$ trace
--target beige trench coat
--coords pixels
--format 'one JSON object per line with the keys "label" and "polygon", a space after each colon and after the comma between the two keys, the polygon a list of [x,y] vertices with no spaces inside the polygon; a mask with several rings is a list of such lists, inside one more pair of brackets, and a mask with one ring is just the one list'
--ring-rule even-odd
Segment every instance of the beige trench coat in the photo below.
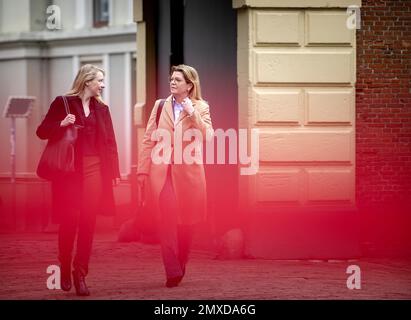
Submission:
{"label": "beige trench coat", "polygon": [[[141,146],[137,174],[145,174],[149,175],[147,189],[151,192],[147,195],[148,205],[158,216],[160,214],[159,205],[159,197],[166,180],[167,169],[170,164],[172,181],[179,209],[178,218],[180,224],[194,224],[203,221],[206,215],[207,200],[206,195],[206,181],[203,163],[186,163],[183,158],[177,155],[184,155],[184,150],[191,150],[191,154],[202,160],[202,147],[193,150],[189,145],[193,146],[193,140],[199,141],[200,136],[184,142],[182,138],[187,129],[196,129],[196,133],[201,133],[201,144],[207,139],[212,139],[213,131],[208,104],[204,101],[193,100],[194,113],[190,116],[183,110],[175,123],[172,102],[172,96],[168,96],[164,103],[157,130],[156,115],[160,100],[156,101],[147,125]],[[169,135],[171,142],[170,147],[161,151],[160,144],[161,138],[164,134]],[[153,160],[152,153],[163,156],[163,161]],[[181,150],[177,145],[180,140]],[[159,152],[154,153],[155,149]]]}

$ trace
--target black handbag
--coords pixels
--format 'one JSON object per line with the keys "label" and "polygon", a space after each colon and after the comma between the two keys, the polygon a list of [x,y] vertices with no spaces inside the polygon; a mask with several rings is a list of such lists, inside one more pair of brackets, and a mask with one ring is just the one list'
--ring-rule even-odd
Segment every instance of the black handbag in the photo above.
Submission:
{"label": "black handbag", "polygon": [[[74,173],[75,169],[74,163],[75,155],[74,151],[76,142],[78,135],[78,130],[81,126],[74,125],[70,125],[64,128],[64,134],[59,139],[55,140],[53,139],[49,140],[45,148],[38,164],[37,170],[36,172],[39,177],[48,180],[55,180]],[[69,105],[65,96],[63,97],[66,113],[70,113]]]}
{"label": "black handbag", "polygon": [[159,222],[152,211],[152,209],[150,210],[146,204],[145,188],[148,186],[143,187],[139,186],[137,188],[138,195],[137,196],[137,207],[135,213],[135,217],[128,220],[123,223],[119,230],[118,235],[118,242],[127,242],[138,241],[142,243],[149,244],[157,244],[160,242],[158,226],[159,226]]}

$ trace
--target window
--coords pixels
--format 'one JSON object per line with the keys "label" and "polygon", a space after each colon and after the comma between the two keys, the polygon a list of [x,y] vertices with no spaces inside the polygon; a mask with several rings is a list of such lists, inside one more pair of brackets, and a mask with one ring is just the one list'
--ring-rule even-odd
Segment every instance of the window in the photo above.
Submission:
{"label": "window", "polygon": [[90,56],[81,56],[80,59],[80,67],[86,64],[91,64],[99,68],[103,68],[103,57],[99,55],[94,56],[88,55]]}
{"label": "window", "polygon": [[109,0],[93,0],[93,26],[97,28],[101,27],[108,26],[109,20]]}

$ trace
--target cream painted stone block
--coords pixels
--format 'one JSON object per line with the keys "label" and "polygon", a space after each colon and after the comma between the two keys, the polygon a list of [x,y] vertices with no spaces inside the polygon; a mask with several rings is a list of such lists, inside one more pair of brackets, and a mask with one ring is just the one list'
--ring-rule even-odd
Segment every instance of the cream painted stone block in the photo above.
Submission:
{"label": "cream painted stone block", "polygon": [[8,0],[0,0],[0,31],[2,34],[24,32],[30,32],[31,23],[30,18],[30,0],[22,0],[18,1]]}
{"label": "cream painted stone block", "polygon": [[307,124],[320,123],[343,123],[348,124],[352,123],[354,115],[353,110],[353,105],[354,101],[353,90],[349,88],[343,89],[333,88],[335,89],[307,89],[306,92]]}
{"label": "cream painted stone block", "polygon": [[133,0],[133,20],[136,22],[143,22],[143,0]]}
{"label": "cream painted stone block", "polygon": [[240,50],[246,49],[249,54],[249,48],[252,46],[251,41],[251,31],[252,29],[250,25],[251,23],[252,17],[252,13],[248,11],[243,10],[239,10],[237,16],[237,49]]}
{"label": "cream painted stone block", "polygon": [[264,131],[260,129],[260,146],[259,161],[278,162],[351,162],[352,158],[352,130],[336,131],[311,131],[303,130],[299,131],[293,130],[286,131],[268,130]]}
{"label": "cream painted stone block", "polygon": [[256,8],[293,8],[291,7],[300,8],[332,8],[336,7],[341,8],[345,8],[351,5],[361,6],[361,0],[233,0],[233,8],[249,7]]}
{"label": "cream painted stone block", "polygon": [[[245,75],[247,75],[249,71],[249,53],[248,49],[238,49],[237,54],[237,60],[243,62],[240,64],[239,62],[237,70],[238,74]],[[240,78],[239,81],[244,80],[243,78]],[[246,80],[248,79],[246,78],[245,78]]]}
{"label": "cream painted stone block", "polygon": [[255,45],[262,44],[290,44],[301,45],[302,41],[301,37],[302,33],[302,12],[298,11],[291,11],[287,12],[281,11],[255,11],[254,14],[254,41]]}
{"label": "cream painted stone block", "polygon": [[145,123],[144,118],[144,108],[145,104],[141,103],[138,103],[134,105],[134,125],[139,126],[144,126]]}
{"label": "cream painted stone block", "polygon": [[330,169],[323,168],[323,169],[307,169],[308,179],[308,201],[353,201],[354,199],[353,189],[354,181],[353,182],[354,176],[352,168]]}
{"label": "cream painted stone block", "polygon": [[352,44],[355,38],[354,37],[355,32],[347,27],[346,22],[349,16],[346,12],[346,10],[342,10],[338,11],[306,11],[306,44]]}
{"label": "cream painted stone block", "polygon": [[293,123],[297,124],[301,122],[303,113],[303,95],[301,89],[292,89],[280,88],[276,89],[255,89],[256,113],[256,124],[269,123]]}
{"label": "cream painted stone block", "polygon": [[257,175],[239,177],[239,201],[245,212],[251,212],[255,209],[271,212],[273,208],[283,205],[291,207],[324,205],[337,206],[355,203],[355,94],[355,30],[346,29],[346,7],[361,1],[329,0],[233,0],[233,7],[242,7],[238,12],[238,71],[239,127],[259,128],[259,156],[260,166]]}
{"label": "cream painted stone block", "polygon": [[353,51],[349,49],[342,51],[343,50],[321,51],[299,50],[295,52],[268,50],[255,50],[255,84],[270,83],[349,83],[353,81],[354,77],[354,69],[352,65],[353,55]]}
{"label": "cream painted stone block", "polygon": [[257,183],[257,202],[301,202],[301,171],[297,169],[280,170],[282,169],[273,169],[271,170],[266,170],[257,174],[256,185]]}

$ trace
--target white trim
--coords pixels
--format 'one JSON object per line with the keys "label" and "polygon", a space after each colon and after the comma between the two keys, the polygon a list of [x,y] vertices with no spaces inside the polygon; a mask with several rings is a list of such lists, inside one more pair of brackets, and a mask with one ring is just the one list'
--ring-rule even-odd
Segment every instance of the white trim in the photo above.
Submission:
{"label": "white trim", "polygon": [[87,5],[85,0],[75,0],[75,11],[76,13],[74,29],[82,29],[87,27],[87,15],[88,17],[89,13],[87,10]]}
{"label": "white trim", "polygon": [[134,23],[133,10],[133,0],[128,0],[128,4],[127,17],[126,24],[132,24]]}
{"label": "white trim", "polygon": [[86,26],[89,30],[93,30],[94,18],[94,13],[93,0],[85,0],[86,2],[86,13],[87,11],[86,20]]}
{"label": "white trim", "polygon": [[131,151],[131,138],[132,130],[131,125],[132,121],[131,114],[132,116],[131,95],[131,84],[132,80],[131,75],[132,70],[131,59],[131,52],[124,52],[124,72],[125,80],[124,78],[125,83],[124,90],[124,104],[125,108],[124,115],[124,134],[125,142],[124,140],[125,158],[125,171],[127,175],[130,173],[132,156]]}
{"label": "white trim", "polygon": [[105,84],[106,88],[104,91],[103,95],[103,99],[106,104],[110,106],[110,63],[110,59],[109,54],[103,54],[102,62],[103,64],[103,68],[105,72]]}
{"label": "white trim", "polygon": [[109,14],[109,18],[108,25],[109,27],[114,25],[115,24],[114,17],[113,12],[114,14],[113,5],[114,7],[114,2],[113,0],[109,0],[108,3]]}
{"label": "white trim", "polygon": [[135,35],[137,31],[137,27],[135,23],[131,25],[118,25],[109,27],[101,28],[89,28],[78,30],[62,30],[61,32],[47,31],[41,31],[27,32],[4,34],[0,34],[0,43],[7,42],[15,42],[20,43],[26,41],[36,41],[34,42],[43,41],[63,40],[84,39],[88,40],[91,38],[95,38],[112,36]]}
{"label": "white trim", "polygon": [[40,48],[19,48],[15,47],[17,48],[5,48],[0,50],[0,61],[3,60],[16,60],[20,59],[37,58],[47,58],[47,54]]}
{"label": "white trim", "polygon": [[80,67],[80,59],[78,55],[74,55],[72,58],[73,77],[73,81],[74,80]]}
{"label": "white trim", "polygon": [[135,42],[124,42],[120,43],[106,42],[108,43],[103,43],[96,45],[84,45],[61,47],[51,47],[48,53],[48,57],[60,57],[69,56],[77,54],[82,55],[117,54],[122,54],[122,53],[135,50]]}
{"label": "white trim", "polygon": [[102,66],[103,60],[103,58],[101,54],[97,54],[99,55],[85,55],[80,57],[80,60],[81,64],[88,63],[95,63],[97,61],[101,64],[100,67],[104,67]]}
{"label": "white trim", "polygon": [[108,42],[91,45],[74,45],[51,47],[49,49],[33,48],[12,48],[0,50],[0,60],[13,60],[35,58],[54,58],[71,57],[75,55],[83,56],[88,55],[115,54],[122,54],[125,52],[135,52],[136,48],[135,39],[134,42],[121,42],[113,44]]}
{"label": "white trim", "polygon": [[85,45],[53,47],[43,50],[39,48],[12,48],[0,50],[0,60],[16,60],[23,59],[58,58],[71,57],[75,55],[83,56],[90,55],[113,54],[122,54],[125,52],[135,52],[136,48],[136,42],[123,42],[121,43],[117,43],[114,47],[112,43],[89,45]]}

